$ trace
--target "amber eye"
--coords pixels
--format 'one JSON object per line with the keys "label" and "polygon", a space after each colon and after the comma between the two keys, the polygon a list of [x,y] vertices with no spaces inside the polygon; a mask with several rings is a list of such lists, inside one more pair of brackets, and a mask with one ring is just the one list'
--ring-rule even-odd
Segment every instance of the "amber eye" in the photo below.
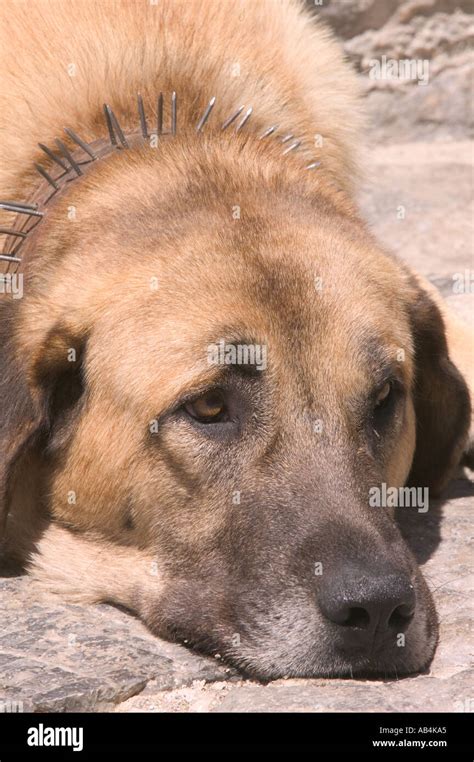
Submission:
{"label": "amber eye", "polygon": [[223,395],[219,390],[212,390],[204,394],[192,401],[184,405],[186,412],[193,418],[202,423],[215,423],[222,420],[226,412],[226,407]]}
{"label": "amber eye", "polygon": [[388,380],[379,391],[376,398],[375,403],[375,408],[380,408],[384,406],[389,400],[392,390],[392,382]]}

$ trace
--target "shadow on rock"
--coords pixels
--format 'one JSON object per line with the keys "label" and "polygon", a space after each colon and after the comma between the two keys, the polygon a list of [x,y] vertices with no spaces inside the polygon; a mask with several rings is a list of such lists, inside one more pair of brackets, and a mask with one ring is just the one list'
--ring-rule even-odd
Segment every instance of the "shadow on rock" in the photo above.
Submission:
{"label": "shadow on rock", "polygon": [[443,509],[446,504],[457,499],[474,496],[474,483],[466,479],[457,479],[448,486],[441,497],[435,500],[430,500],[429,509],[426,513],[419,512],[415,509],[400,508],[396,509],[395,518],[405,541],[415,556],[418,563],[422,565],[432,556],[438,547],[441,540],[441,525],[443,518]]}

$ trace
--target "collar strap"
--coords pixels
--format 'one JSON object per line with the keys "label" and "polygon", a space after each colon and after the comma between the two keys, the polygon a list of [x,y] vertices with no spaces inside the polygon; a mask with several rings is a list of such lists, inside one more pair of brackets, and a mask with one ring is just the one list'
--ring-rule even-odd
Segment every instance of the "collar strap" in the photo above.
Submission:
{"label": "collar strap", "polygon": [[[22,249],[30,234],[41,222],[47,211],[49,203],[57,197],[68,184],[86,173],[92,164],[116,151],[126,150],[141,144],[154,136],[158,139],[165,135],[173,137],[177,134],[177,96],[175,91],[171,94],[170,127],[167,131],[163,126],[164,100],[161,92],[157,99],[156,123],[153,129],[149,128],[141,94],[136,97],[139,122],[139,129],[126,134],[122,129],[114,112],[108,104],[103,105],[103,114],[108,136],[87,143],[69,127],[64,130],[74,147],[68,148],[62,140],[55,139],[56,153],[43,143],[38,144],[43,153],[54,163],[48,171],[38,163],[33,164],[41,178],[41,182],[27,203],[12,201],[0,201],[0,210],[16,214],[16,218],[8,228],[0,227],[0,236],[4,237],[0,250],[0,260],[7,263],[7,272],[16,272],[22,263]],[[259,136],[260,140],[271,138],[279,140],[284,147],[281,155],[286,155],[299,149],[303,142],[290,133],[280,134],[278,124],[269,127]],[[234,127],[236,133],[240,132],[252,117],[253,109],[240,106],[221,124],[221,131]],[[206,106],[195,128],[197,133],[202,132],[210,117],[216,101],[214,96]],[[320,161],[312,160],[303,169],[312,170],[320,166]]]}

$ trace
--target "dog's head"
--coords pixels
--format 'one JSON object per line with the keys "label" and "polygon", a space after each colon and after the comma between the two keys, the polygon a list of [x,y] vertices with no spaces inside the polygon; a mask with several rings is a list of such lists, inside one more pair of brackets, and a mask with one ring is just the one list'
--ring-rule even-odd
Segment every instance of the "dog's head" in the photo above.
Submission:
{"label": "dog's head", "polygon": [[289,167],[282,180],[280,160],[269,154],[262,171],[261,148],[226,146],[225,153],[210,145],[182,167],[179,146],[170,149],[158,166],[139,152],[97,169],[93,182],[86,179],[74,189],[75,222],[66,221],[69,199],[60,201],[43,224],[25,279],[25,298],[14,305],[3,377],[2,458],[5,512],[20,487],[25,493],[25,468],[34,461],[39,480],[30,486],[35,500],[66,526],[150,551],[159,566],[162,583],[155,596],[136,589],[137,609],[155,632],[221,656],[262,679],[286,675],[333,675],[416,671],[429,664],[436,642],[436,619],[430,594],[387,506],[372,504],[373,491],[412,485],[439,491],[457,462],[467,427],[469,399],[465,384],[449,360],[440,313],[404,267],[381,252],[343,199]]}

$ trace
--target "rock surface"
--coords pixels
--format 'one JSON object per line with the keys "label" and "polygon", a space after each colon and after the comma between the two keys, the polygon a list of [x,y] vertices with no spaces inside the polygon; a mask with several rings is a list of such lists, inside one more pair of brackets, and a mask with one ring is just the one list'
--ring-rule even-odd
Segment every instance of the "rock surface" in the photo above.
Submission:
{"label": "rock surface", "polygon": [[[307,4],[344,40],[344,50],[359,72],[370,118],[370,140],[382,143],[388,141],[463,139],[473,135],[472,112],[473,63],[472,44],[474,33],[472,2],[463,0],[324,0],[320,3],[307,0]],[[400,61],[409,61],[410,67],[421,67],[413,78],[405,78],[399,68]],[[376,69],[375,61],[382,62],[384,58],[387,65],[381,76],[375,77]],[[386,76],[392,60],[398,68],[396,79]],[[426,79],[426,85],[417,83]]]}
{"label": "rock surface", "polygon": [[84,607],[34,599],[26,577],[0,578],[0,608],[2,612],[2,625],[0,637],[0,711],[10,705],[24,711],[76,711],[105,710],[144,690],[151,680],[159,691],[167,691],[199,681],[225,680],[232,676],[232,671],[214,660],[202,658],[177,645],[162,641],[151,635],[140,621],[127,613],[107,605]]}

